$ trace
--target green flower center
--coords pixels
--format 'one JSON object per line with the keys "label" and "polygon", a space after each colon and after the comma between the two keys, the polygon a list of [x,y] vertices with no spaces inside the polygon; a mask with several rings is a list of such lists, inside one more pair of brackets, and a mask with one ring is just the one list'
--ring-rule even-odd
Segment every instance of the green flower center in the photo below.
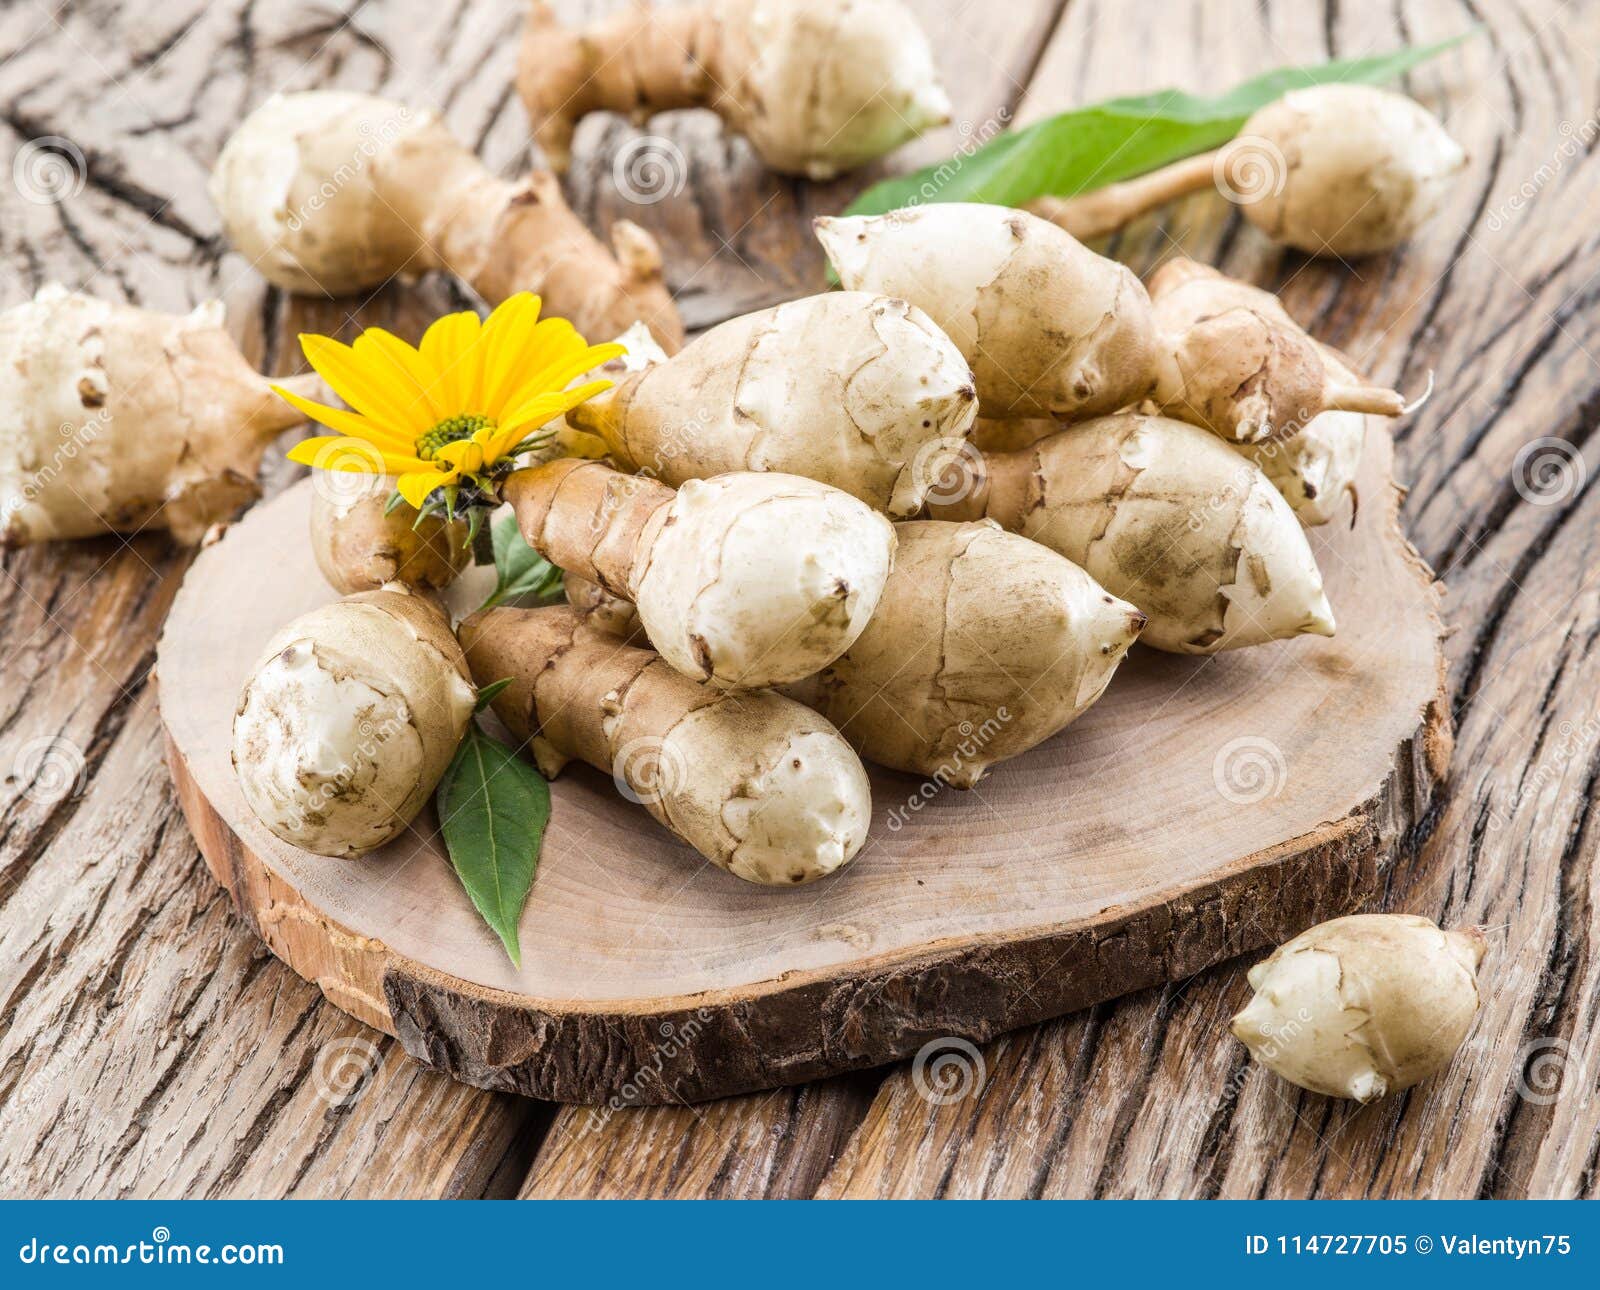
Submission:
{"label": "green flower center", "polygon": [[496,426],[495,419],[479,414],[459,414],[442,420],[415,441],[416,454],[421,460],[430,461],[434,459],[439,449],[447,444],[469,439],[479,430]]}

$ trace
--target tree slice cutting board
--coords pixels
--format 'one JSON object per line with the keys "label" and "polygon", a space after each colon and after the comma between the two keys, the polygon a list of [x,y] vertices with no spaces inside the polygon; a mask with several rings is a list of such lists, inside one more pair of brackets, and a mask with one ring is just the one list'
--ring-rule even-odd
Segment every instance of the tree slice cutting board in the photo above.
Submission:
{"label": "tree slice cutting board", "polygon": [[1205,968],[1361,904],[1444,772],[1451,748],[1434,580],[1399,531],[1388,435],[1370,427],[1357,521],[1311,532],[1340,626],[1336,639],[1308,638],[1201,660],[1135,649],[1098,705],[1067,731],[963,793],[890,772],[873,773],[874,823],[865,851],[838,876],[795,890],[753,887],[708,864],[616,793],[609,777],[575,765],[557,779],[540,871],[521,923],[522,969],[514,969],[452,875],[429,808],[401,840],[357,862],[316,857],[281,843],[254,820],[235,783],[229,753],[231,720],[242,684],[266,638],[294,617],[332,598],[307,547],[309,480],[255,509],[197,558],[169,614],[157,670],[171,769],[184,810],[211,870],[270,949],[345,1011],[399,1038],[412,1057],[474,1085],[570,1102],[685,1102],[812,1079],[901,1057],[945,1036],[976,1040]]}

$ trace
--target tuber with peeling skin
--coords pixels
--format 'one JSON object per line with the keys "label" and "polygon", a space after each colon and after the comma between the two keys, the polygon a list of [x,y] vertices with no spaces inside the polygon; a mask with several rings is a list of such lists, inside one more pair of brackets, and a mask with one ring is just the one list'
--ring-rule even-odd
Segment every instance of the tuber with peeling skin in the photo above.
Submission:
{"label": "tuber with peeling skin", "polygon": [[706,332],[667,362],[643,367],[569,413],[568,424],[599,437],[618,467],[650,474],[672,485],[736,470],[774,471],[805,476],[841,489],[896,518],[919,514],[927,491],[964,446],[977,406],[972,373],[953,343],[922,311],[904,301],[854,292],[836,292],[801,299],[734,319]]}
{"label": "tuber with peeling skin", "polygon": [[719,115],[731,130],[745,136],[768,168],[820,180],[875,159],[950,118],[950,103],[938,83],[931,48],[912,15],[898,0],[704,0],[679,6],[632,5],[579,31],[563,27],[547,3],[534,3],[521,43],[517,83],[537,141],[552,167],[567,169],[575,124],[596,109],[625,112],[640,120],[665,110],[706,106]]}
{"label": "tuber with peeling skin", "polygon": [[1393,417],[1405,412],[1405,401],[1399,393],[1371,385],[1358,378],[1340,379],[1347,369],[1325,365],[1319,345],[1292,320],[1275,295],[1180,256],[1162,265],[1148,283],[1157,326],[1163,334],[1152,401],[1163,414],[1207,428],[1232,443],[1255,443],[1296,433],[1325,411],[1361,412]]}
{"label": "tuber with peeling skin", "polygon": [[[50,284],[30,301],[0,313],[0,407],[7,409],[7,430],[0,437],[0,546],[13,547],[43,540],[167,528],[180,543],[198,543],[210,526],[229,519],[260,493],[255,479],[263,452],[275,436],[304,419],[248,364],[223,326],[223,306],[214,300],[185,315],[163,314],[84,295]],[[311,392],[321,386],[313,376],[279,382]]]}
{"label": "tuber with peeling skin", "polygon": [[1250,223],[1275,240],[1314,255],[1354,257],[1391,249],[1408,239],[1441,208],[1451,181],[1466,167],[1467,155],[1433,114],[1408,97],[1374,87],[1354,84],[1326,84],[1293,90],[1249,116],[1236,140],[1213,152],[1187,158],[1149,174],[1069,198],[1042,198],[1029,208],[1081,239],[1107,235],[1139,216],[1174,199],[1224,183]]}
{"label": "tuber with peeling skin", "polygon": [[654,817],[715,864],[752,883],[796,886],[828,875],[852,859],[865,841],[871,813],[869,782],[857,756],[828,721],[802,705],[765,690],[731,694],[703,686],[678,672],[653,652],[620,644],[585,627],[577,611],[560,606],[529,610],[494,608],[469,617],[458,629],[472,673],[485,685],[509,676],[512,682],[492,699],[492,707],[516,738],[529,744],[541,771],[552,777],[572,758],[613,775]]}
{"label": "tuber with peeling skin", "polygon": [[393,477],[347,473],[316,478],[310,516],[310,539],[314,557],[328,584],[343,595],[376,589],[395,580],[423,590],[444,590],[471,561],[467,523],[447,520],[437,513],[424,517],[402,500],[391,506],[395,485]]}
{"label": "tuber with peeling skin", "polygon": [[1140,640],[1170,653],[1209,654],[1303,634],[1333,635],[1334,621],[1306,536],[1289,505],[1259,470],[1205,430],[1161,417],[1123,414],[1074,425],[1019,451],[985,456],[986,477],[960,500],[929,506],[934,518],[989,518],[1056,551],[1081,567],[1110,593],[1138,607],[1150,618]]}
{"label": "tuber with peeling skin", "polygon": [[[1347,495],[1351,502],[1352,520],[1359,503],[1356,482],[1365,441],[1367,417],[1358,412],[1326,411],[1313,418],[1308,425],[1284,438],[1251,445],[1237,445],[1238,450],[1262,470],[1288,501],[1303,525],[1316,526],[1330,522],[1338,513]],[[1358,379],[1335,352],[1319,345],[1320,356],[1334,380],[1348,382]]]}
{"label": "tuber with peeling skin", "polygon": [[1156,337],[1149,297],[1136,277],[1124,266],[1093,253],[1060,229],[1027,213],[991,205],[950,203],[899,210],[883,216],[822,218],[815,221],[816,232],[845,289],[901,297],[922,310],[949,335],[974,371],[982,416],[993,419],[1053,418],[1068,421],[1116,411],[1142,399],[1152,388],[1156,362]]}
{"label": "tuber with peeling skin", "polygon": [[1109,594],[1078,566],[1038,544],[1003,530],[991,521],[967,523],[921,521],[898,524],[896,565],[872,622],[845,654],[818,674],[785,690],[829,718],[864,758],[891,768],[930,777],[959,788],[970,788],[996,763],[1026,751],[1060,731],[1096,701],[1146,621],[1143,613]]}
{"label": "tuber with peeling skin", "polygon": [[243,690],[233,723],[232,760],[243,796],[262,824],[283,841],[320,855],[347,857],[369,851],[399,836],[427,801],[450,762],[472,716],[476,696],[464,658],[443,611],[432,598],[397,582],[335,601],[298,618],[271,638]]}
{"label": "tuber with peeling skin", "polygon": [[814,481],[780,473],[731,472],[706,481],[691,480],[675,491],[648,477],[622,474],[599,462],[565,459],[511,474],[501,487],[527,543],[552,563],[636,604],[640,620],[655,649],[677,670],[720,687],[755,688],[799,679],[829,664],[857,638],[875,609],[893,560],[894,530],[886,519],[852,496]]}
{"label": "tuber with peeling skin", "polygon": [[492,304],[525,290],[541,294],[549,311],[569,319],[583,335],[613,335],[642,319],[669,351],[682,344],[682,325],[662,279],[660,251],[647,232],[626,220],[611,227],[612,255],[568,208],[557,179],[547,171],[534,171],[516,183],[496,177],[431,114],[371,96],[341,91],[308,91],[270,97],[238,127],[218,158],[210,190],[231,243],[272,283],[294,292],[336,295],[378,287],[389,279],[439,269],[455,273]]}
{"label": "tuber with peeling skin", "polygon": [[1367,1102],[1415,1085],[1446,1067],[1466,1036],[1480,1003],[1476,975],[1487,945],[1478,927],[1445,932],[1428,919],[1409,915],[1376,914],[1341,917],[1312,928],[1287,942],[1247,974],[1255,997],[1232,1021],[1232,1030],[1257,1060],[1294,1085],[1321,1094]]}

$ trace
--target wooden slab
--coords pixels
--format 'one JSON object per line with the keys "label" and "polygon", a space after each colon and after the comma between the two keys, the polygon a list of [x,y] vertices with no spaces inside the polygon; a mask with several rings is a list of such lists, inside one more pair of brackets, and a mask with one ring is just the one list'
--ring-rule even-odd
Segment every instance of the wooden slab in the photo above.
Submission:
{"label": "wooden slab", "polygon": [[257,508],[195,562],[174,604],[160,646],[158,667],[171,770],[188,819],[212,870],[268,945],[344,1010],[398,1037],[416,1058],[473,1084],[568,1101],[686,1102],[880,1064],[947,1034],[978,1039],[1197,970],[1348,908],[1370,893],[1396,835],[1418,817],[1449,756],[1432,577],[1397,532],[1386,435],[1371,432],[1362,495],[1369,500],[1353,530],[1314,532],[1341,633],[1201,661],[1136,650],[1101,703],[1071,729],[963,794],[887,772],[874,775],[875,818],[867,848],[846,872],[797,891],[756,888],[712,867],[616,794],[607,776],[579,767],[558,779],[540,874],[520,927],[525,965],[514,970],[457,885],[427,812],[404,838],[359,862],[339,862],[303,853],[274,839],[247,810],[229,767],[229,730],[238,692],[264,640],[287,620],[329,599],[304,541],[310,482]]}

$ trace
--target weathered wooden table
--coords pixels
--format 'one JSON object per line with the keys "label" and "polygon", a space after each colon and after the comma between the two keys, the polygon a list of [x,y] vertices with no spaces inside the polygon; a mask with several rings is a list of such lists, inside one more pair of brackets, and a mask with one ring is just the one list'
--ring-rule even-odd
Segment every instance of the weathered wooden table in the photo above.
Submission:
{"label": "weathered wooden table", "polygon": [[[482,1093],[425,1071],[265,954],[205,870],[162,765],[151,672],[156,636],[189,557],[159,534],[7,553],[0,601],[0,1193],[65,1196],[1094,1196],[1568,1196],[1600,1193],[1596,823],[1589,813],[1600,765],[1600,586],[1592,431],[1600,406],[1596,341],[1600,3],[1523,0],[1305,3],[918,0],[966,134],[1102,97],[1169,86],[1217,90],[1264,68],[1437,39],[1482,21],[1481,35],[1408,79],[1473,153],[1444,215],[1400,253],[1347,266],[1310,262],[1265,243],[1219,197],[1197,197],[1127,230],[1110,251],[1141,271],[1174,248],[1281,291],[1292,312],[1392,384],[1414,390],[1434,371],[1438,393],[1396,433],[1411,536],[1448,584],[1450,680],[1459,737],[1452,776],[1395,867],[1382,906],[1492,928],[1483,1012],[1460,1058],[1444,1077],[1365,1110],[1298,1093],[1248,1062],[1224,1024],[1248,993],[1239,963],[1004,1038],[981,1049],[982,1076],[950,1100],[923,1098],[907,1066],[705,1105],[600,1114]],[[464,298],[442,280],[388,287],[369,300],[297,301],[270,290],[222,242],[204,181],[230,127],[271,90],[341,85],[429,105],[508,174],[524,158],[525,118],[509,87],[521,0],[176,0],[160,5],[14,0],[0,9],[0,140],[17,163],[0,182],[0,306],[51,280],[169,310],[220,294],[247,352],[271,372],[298,368],[293,335],[383,322],[408,335]],[[627,213],[655,231],[670,252],[669,277],[691,327],[817,288],[822,274],[808,219],[841,208],[864,178],[819,188],[770,177],[707,116],[684,113],[651,123],[660,144],[614,118],[585,123],[569,191],[594,226]],[[899,168],[948,155],[962,140],[954,128],[899,153]],[[23,173],[43,157],[68,160],[66,181]],[[294,478],[278,454],[265,472],[270,491]]]}

